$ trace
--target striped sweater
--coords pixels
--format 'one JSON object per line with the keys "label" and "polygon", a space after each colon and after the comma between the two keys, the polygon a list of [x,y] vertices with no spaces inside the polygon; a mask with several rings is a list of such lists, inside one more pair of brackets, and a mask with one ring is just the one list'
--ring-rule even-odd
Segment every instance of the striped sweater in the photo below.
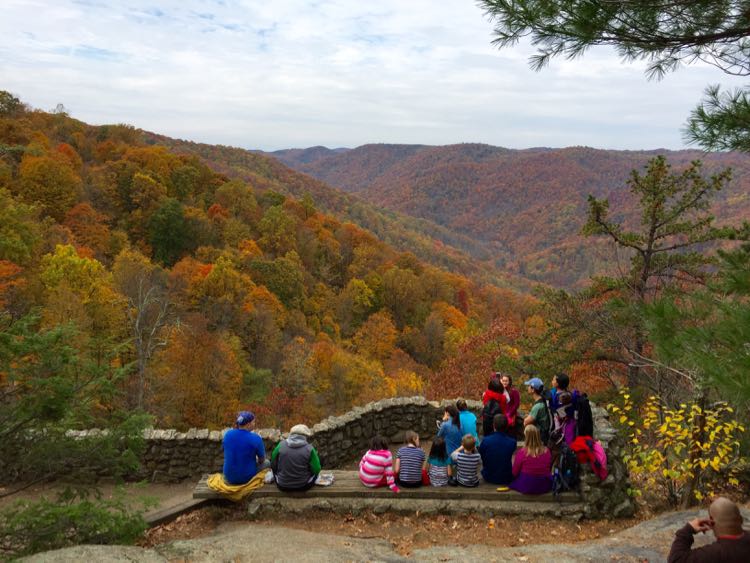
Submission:
{"label": "striped sweater", "polygon": [[456,478],[459,484],[468,487],[473,487],[479,485],[478,472],[481,465],[481,455],[476,451],[469,453],[461,449],[454,452],[451,456],[457,467],[457,473]]}
{"label": "striped sweater", "polygon": [[393,462],[392,453],[388,450],[368,450],[364,455],[359,465],[359,477],[362,483],[368,487],[377,487],[386,484],[395,492],[399,491],[394,479]]}

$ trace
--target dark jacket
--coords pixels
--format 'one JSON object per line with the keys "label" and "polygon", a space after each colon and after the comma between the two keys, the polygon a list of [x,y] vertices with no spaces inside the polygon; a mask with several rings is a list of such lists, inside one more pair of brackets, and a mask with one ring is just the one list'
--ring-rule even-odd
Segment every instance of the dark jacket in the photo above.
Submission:
{"label": "dark jacket", "polygon": [[719,537],[715,543],[691,550],[694,540],[694,531],[691,524],[687,524],[676,532],[676,536],[671,548],[668,558],[668,563],[746,563],[750,561],[750,533],[745,532],[738,538]]}
{"label": "dark jacket", "polygon": [[273,451],[271,463],[277,484],[282,487],[290,489],[303,488],[321,471],[320,461],[317,452],[313,446],[307,442],[306,437],[298,434],[292,434],[287,439],[280,442]]}
{"label": "dark jacket", "polygon": [[512,467],[512,458],[517,446],[516,440],[503,433],[494,432],[483,439],[479,447],[483,467],[481,471],[483,479],[487,482],[496,484],[507,485],[513,480]]}

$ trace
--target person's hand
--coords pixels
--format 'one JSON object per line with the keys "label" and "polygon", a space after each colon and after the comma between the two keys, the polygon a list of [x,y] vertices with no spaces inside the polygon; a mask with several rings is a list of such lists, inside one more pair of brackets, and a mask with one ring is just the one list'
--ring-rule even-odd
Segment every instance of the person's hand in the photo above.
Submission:
{"label": "person's hand", "polygon": [[696,518],[688,522],[696,534],[700,532],[705,533],[713,528],[713,523],[710,518]]}

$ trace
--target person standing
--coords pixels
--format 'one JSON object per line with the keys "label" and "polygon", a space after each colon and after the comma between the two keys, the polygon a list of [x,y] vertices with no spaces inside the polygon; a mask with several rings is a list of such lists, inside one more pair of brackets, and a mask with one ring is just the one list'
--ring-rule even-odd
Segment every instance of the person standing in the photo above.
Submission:
{"label": "person standing", "polygon": [[482,414],[483,436],[487,436],[494,431],[493,423],[495,414],[505,414],[507,402],[503,386],[498,377],[494,376],[489,380],[487,388],[482,396],[483,407]]}
{"label": "person standing", "polygon": [[463,434],[469,434],[473,436],[478,443],[479,439],[477,431],[477,418],[468,408],[467,402],[463,399],[459,399],[456,404],[456,406],[459,412],[460,427]]}
{"label": "person standing", "polygon": [[534,402],[529,413],[524,420],[524,426],[534,425],[538,428],[542,443],[547,444],[550,434],[550,417],[549,410],[544,395],[544,385],[541,379],[535,377],[525,382],[528,392],[532,397]]}
{"label": "person standing", "polygon": [[255,415],[249,411],[241,411],[236,418],[235,427],[225,433],[222,443],[224,454],[223,475],[227,484],[238,485],[247,483],[262,469],[267,468],[270,464],[265,458],[265,448],[262,438],[253,431],[255,427]]}
{"label": "person standing", "polygon": [[506,406],[504,414],[505,414],[507,421],[506,433],[512,436],[516,436],[517,431],[516,424],[516,419],[520,402],[520,392],[513,386],[513,382],[511,376],[507,374],[501,374],[500,381],[506,394]]}
{"label": "person standing", "polygon": [[[695,518],[677,531],[668,556],[668,563],[747,563],[750,559],[750,533],[743,530],[743,518],[737,504],[724,497],[717,497],[709,506],[707,518]],[[704,533],[713,530],[716,542],[693,550],[694,535],[700,532]]]}

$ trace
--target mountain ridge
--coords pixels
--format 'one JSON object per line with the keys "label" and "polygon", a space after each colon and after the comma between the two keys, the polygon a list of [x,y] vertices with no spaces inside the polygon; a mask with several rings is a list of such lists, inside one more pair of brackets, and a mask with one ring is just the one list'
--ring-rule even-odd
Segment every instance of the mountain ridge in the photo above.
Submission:
{"label": "mountain ridge", "polygon": [[329,154],[306,163],[295,162],[292,154],[282,154],[285,164],[384,208],[432,222],[477,241],[493,252],[496,265],[513,274],[539,282],[564,287],[582,286],[590,275],[609,272],[615,265],[588,250],[601,248],[604,242],[580,236],[580,229],[585,220],[588,195],[610,198],[612,213],[632,225],[637,221],[636,206],[626,185],[632,170],[642,170],[650,158],[663,153],[676,170],[685,167],[693,160],[704,160],[705,174],[712,174],[727,166],[733,167],[735,179],[717,196],[714,210],[721,223],[750,217],[750,156],[736,153],[706,153],[691,149],[675,151],[656,149],[637,151],[618,151],[585,147],[510,149],[477,143],[464,143],[443,146],[407,145],[363,145],[339,155]]}

